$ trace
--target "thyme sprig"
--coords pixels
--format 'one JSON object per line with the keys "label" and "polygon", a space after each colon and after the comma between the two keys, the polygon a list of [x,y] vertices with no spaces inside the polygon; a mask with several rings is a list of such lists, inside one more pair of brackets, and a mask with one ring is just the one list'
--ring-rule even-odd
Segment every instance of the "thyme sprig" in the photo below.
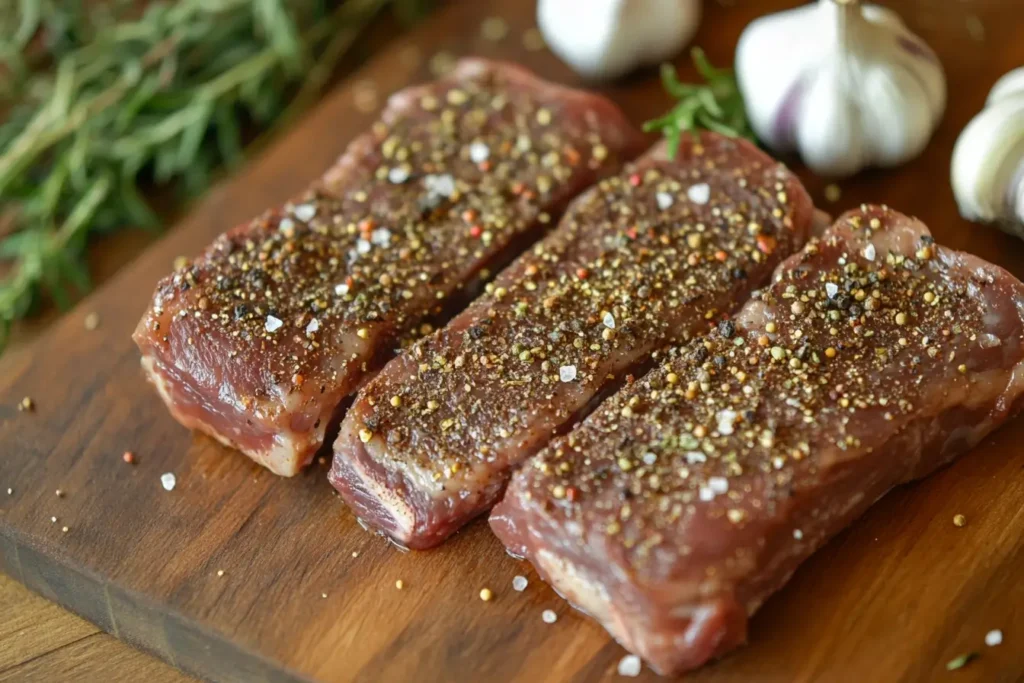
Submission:
{"label": "thyme sprig", "polygon": [[[18,0],[0,11],[0,116],[0,326],[0,352],[6,343],[13,323],[30,312],[44,291],[62,308],[90,286],[84,248],[91,235],[133,227],[157,227],[160,222],[139,187],[165,187],[191,197],[208,187],[217,168],[237,164],[243,157],[244,130],[264,130],[310,100],[371,19],[388,6],[403,18],[420,14],[425,0],[195,0],[89,3],[78,0]],[[99,5],[103,11],[83,10],[83,5]]]}
{"label": "thyme sprig", "polygon": [[746,138],[756,142],[755,136],[746,116],[744,102],[733,70],[712,67],[703,50],[695,47],[690,53],[698,72],[706,82],[697,84],[687,84],[679,81],[675,68],[670,64],[664,64],[660,72],[664,88],[677,102],[667,114],[644,124],[644,131],[659,131],[668,139],[670,159],[674,157],[683,132],[701,129],[715,131],[729,136]]}

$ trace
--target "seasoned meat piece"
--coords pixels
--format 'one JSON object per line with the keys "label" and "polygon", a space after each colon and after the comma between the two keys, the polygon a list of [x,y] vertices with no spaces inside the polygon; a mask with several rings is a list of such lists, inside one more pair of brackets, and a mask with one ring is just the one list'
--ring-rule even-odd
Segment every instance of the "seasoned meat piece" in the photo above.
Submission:
{"label": "seasoned meat piece", "polygon": [[740,310],[729,335],[718,332],[678,349],[657,369],[613,397],[572,432],[552,443],[516,475],[490,524],[512,553],[528,558],[555,589],[600,622],[626,648],[642,656],[660,673],[692,669],[744,642],[749,616],[789,578],[799,564],[894,486],[928,474],[970,448],[1019,409],[1024,382],[1024,286],[1005,271],[970,255],[936,246],[924,225],[886,208],[866,207],[843,216],[826,234],[780,266],[772,285]]}
{"label": "seasoned meat piece", "polygon": [[659,146],[623,174],[606,180],[575,201],[556,231],[502,273],[483,296],[448,325],[389,364],[361,393],[342,426],[329,479],[360,518],[407,547],[432,547],[498,501],[513,468],[595,405],[604,394],[650,365],[652,352],[720,325],[724,330],[733,324],[722,316],[747,298],[753,289],[767,280],[775,266],[805,243],[813,218],[812,202],[794,174],[748,143],[712,134],[685,138],[674,163],[665,158],[665,146]]}
{"label": "seasoned meat piece", "polygon": [[146,370],[177,420],[239,449],[277,474],[292,476],[310,461],[340,403],[406,342],[431,329],[428,323],[456,312],[475,295],[478,283],[539,237],[574,195],[642,151],[643,139],[609,100],[542,81],[519,67],[474,59],[461,61],[451,77],[433,84],[407,89],[392,96],[380,122],[356,141],[306,196],[221,236],[199,257],[159,283],[152,305],[134,333]]}

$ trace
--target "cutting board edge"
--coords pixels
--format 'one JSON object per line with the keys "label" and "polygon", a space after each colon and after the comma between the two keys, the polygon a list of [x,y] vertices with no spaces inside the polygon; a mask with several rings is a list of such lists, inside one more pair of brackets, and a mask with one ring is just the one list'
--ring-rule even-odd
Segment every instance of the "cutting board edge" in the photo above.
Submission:
{"label": "cutting board edge", "polygon": [[249,683],[264,681],[272,683],[307,683],[310,679],[278,665],[254,651],[239,645],[226,636],[205,628],[197,621],[190,621],[172,608],[151,601],[141,594],[107,581],[87,569],[77,569],[61,560],[59,551],[44,549],[42,544],[4,524],[0,517],[0,572],[47,600],[54,602],[118,639],[155,656],[180,670],[204,680]]}

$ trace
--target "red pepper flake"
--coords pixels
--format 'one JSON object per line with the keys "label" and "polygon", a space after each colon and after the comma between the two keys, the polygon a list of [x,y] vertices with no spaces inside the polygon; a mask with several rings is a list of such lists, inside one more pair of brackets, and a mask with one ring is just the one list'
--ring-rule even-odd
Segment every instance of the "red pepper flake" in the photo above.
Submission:
{"label": "red pepper flake", "polygon": [[777,245],[776,239],[770,236],[764,235],[757,235],[756,241],[758,249],[762,252],[769,255],[773,253]]}
{"label": "red pepper flake", "polygon": [[631,226],[625,233],[633,240],[637,239],[638,232],[636,226]]}
{"label": "red pepper flake", "polygon": [[568,487],[566,490],[566,497],[569,502],[576,502],[578,495],[578,490],[574,487]]}
{"label": "red pepper flake", "polygon": [[567,162],[570,166],[574,166],[578,164],[580,160],[580,154],[575,148],[571,147],[566,147],[564,150],[565,157]]}
{"label": "red pepper flake", "polygon": [[640,186],[641,180],[641,176],[635,172],[634,174],[630,175],[629,179],[629,183],[634,187]]}
{"label": "red pepper flake", "polygon": [[518,195],[523,194],[526,189],[525,183],[518,181],[512,185],[511,190],[513,194]]}
{"label": "red pepper flake", "polygon": [[590,272],[585,268],[581,267],[576,270],[576,274],[579,279],[584,280],[588,278]]}
{"label": "red pepper flake", "polygon": [[375,226],[375,221],[371,218],[365,218],[359,222],[358,227],[361,233],[365,233],[364,234],[372,232]]}
{"label": "red pepper flake", "polygon": [[626,379],[627,384],[633,384],[635,381],[635,376],[632,374],[627,374]]}
{"label": "red pepper flake", "polygon": [[727,259],[727,253],[723,250],[719,250],[715,252],[715,257],[718,261],[723,262]]}
{"label": "red pepper flake", "polygon": [[477,212],[472,209],[465,209],[462,214],[462,219],[468,223],[472,223],[477,217]]}
{"label": "red pepper flake", "polygon": [[128,464],[135,464],[135,458],[134,454],[130,451],[125,451],[122,457],[123,461]]}
{"label": "red pepper flake", "polygon": [[350,288],[354,285],[354,278],[350,275],[348,276],[347,276],[345,281],[346,285]]}
{"label": "red pepper flake", "polygon": [[301,374],[297,373],[292,376],[292,382],[296,387],[300,387],[304,383],[305,377]]}
{"label": "red pepper flake", "polygon": [[480,225],[473,225],[470,229],[470,233],[471,237],[475,238],[479,238],[483,231]]}
{"label": "red pepper flake", "polygon": [[492,163],[490,160],[486,160],[479,163],[478,167],[481,171],[486,172],[490,171],[492,167]]}

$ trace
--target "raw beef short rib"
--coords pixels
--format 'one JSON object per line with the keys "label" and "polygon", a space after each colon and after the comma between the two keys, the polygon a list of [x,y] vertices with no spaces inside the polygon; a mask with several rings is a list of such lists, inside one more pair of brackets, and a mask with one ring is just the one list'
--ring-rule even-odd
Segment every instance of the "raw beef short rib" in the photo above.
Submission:
{"label": "raw beef short rib", "polygon": [[605,180],[573,202],[557,229],[502,273],[483,296],[443,328],[388,364],[361,392],[342,425],[329,478],[357,515],[404,546],[422,549],[434,546],[497,502],[513,469],[634,373],[650,366],[652,352],[706,332],[768,279],[775,266],[805,243],[814,217],[811,200],[794,175],[748,142],[708,133],[685,137],[674,161],[668,161],[662,144],[620,175]]}
{"label": "raw beef short rib", "polygon": [[379,122],[355,141],[311,191],[298,200],[220,236],[202,255],[159,283],[152,305],[134,332],[145,369],[177,420],[235,447],[278,474],[292,476],[311,460],[341,402],[401,347],[465,305],[479,289],[477,285],[540,236],[573,196],[642,151],[643,139],[613,104],[603,98],[548,83],[517,66],[464,59],[448,79],[393,94]]}
{"label": "raw beef short rib", "polygon": [[787,581],[799,564],[893,487],[927,474],[968,450],[1019,409],[1024,382],[1024,286],[1005,271],[968,254],[936,246],[923,224],[884,207],[864,207],[841,218],[827,233],[781,266],[771,286],[744,306],[731,327],[679,348],[663,365],[610,399],[576,429],[551,444],[518,473],[491,517],[491,526],[513,554],[528,558],[557,591],[600,622],[625,647],[665,674],[694,668],[744,642],[750,615]]}

